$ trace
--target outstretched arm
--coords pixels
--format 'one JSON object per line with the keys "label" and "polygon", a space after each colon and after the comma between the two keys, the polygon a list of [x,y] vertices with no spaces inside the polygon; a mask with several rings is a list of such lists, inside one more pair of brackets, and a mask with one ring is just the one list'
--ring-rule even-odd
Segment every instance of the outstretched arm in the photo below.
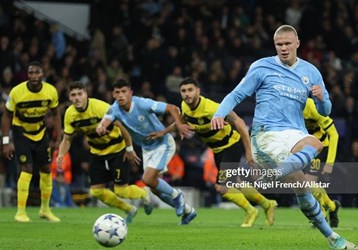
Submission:
{"label": "outstretched arm", "polygon": [[192,133],[192,129],[190,126],[190,125],[184,123],[181,116],[179,108],[176,106],[171,104],[167,104],[166,109],[166,113],[170,114],[173,118],[175,122],[176,128],[177,128],[181,139],[182,139],[186,136],[188,136]]}
{"label": "outstretched arm", "polygon": [[59,150],[57,158],[57,168],[60,170],[62,170],[63,159],[64,155],[68,152],[71,146],[73,135],[64,134],[63,137],[63,138],[59,146]]}
{"label": "outstretched arm", "polygon": [[326,128],[326,132],[328,135],[329,139],[328,152],[326,162],[323,168],[323,174],[331,174],[333,170],[333,168],[335,161],[337,150],[338,145],[339,135],[333,123],[327,130]]}

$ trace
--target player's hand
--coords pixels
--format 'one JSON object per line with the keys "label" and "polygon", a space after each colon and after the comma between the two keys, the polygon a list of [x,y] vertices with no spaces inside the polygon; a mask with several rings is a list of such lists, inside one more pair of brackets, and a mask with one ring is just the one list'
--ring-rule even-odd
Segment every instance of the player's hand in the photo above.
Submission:
{"label": "player's hand", "polygon": [[132,152],[125,152],[123,159],[123,163],[124,161],[128,161],[128,163],[132,166],[136,166],[140,164],[141,160],[137,155],[135,151],[130,151]]}
{"label": "player's hand", "polygon": [[153,132],[148,135],[146,139],[148,140],[152,140],[160,138],[164,136],[165,134],[165,132],[163,131],[155,131],[157,132]]}
{"label": "player's hand", "polygon": [[15,150],[14,145],[13,143],[8,143],[10,144],[3,145],[3,149],[4,157],[5,157],[9,160],[11,160],[13,158]]}
{"label": "player's hand", "polygon": [[317,85],[313,85],[311,88],[312,95],[318,99],[318,100],[323,101],[324,97],[323,95],[323,91],[321,87],[322,86]]}
{"label": "player's hand", "polygon": [[98,125],[96,129],[97,134],[101,136],[106,134],[110,132],[104,127],[100,125]]}
{"label": "player's hand", "polygon": [[189,138],[193,136],[193,130],[195,129],[188,124],[179,124],[181,125],[177,125],[178,133],[179,131],[180,139],[183,140],[185,138]]}
{"label": "player's hand", "polygon": [[322,170],[322,175],[330,175],[333,171],[333,165],[329,164],[325,164]]}
{"label": "player's hand", "polygon": [[223,119],[225,118],[219,117],[214,117],[213,119],[212,117],[211,124],[211,129],[214,130],[219,130],[224,128],[224,126],[228,123]]}

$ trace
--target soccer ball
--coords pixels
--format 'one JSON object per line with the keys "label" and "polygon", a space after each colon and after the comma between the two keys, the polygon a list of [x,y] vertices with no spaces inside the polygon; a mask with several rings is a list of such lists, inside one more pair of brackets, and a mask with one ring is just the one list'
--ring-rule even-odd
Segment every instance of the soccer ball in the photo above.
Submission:
{"label": "soccer ball", "polygon": [[122,243],[125,239],[127,235],[128,231],[127,226],[124,219],[118,215],[110,213],[100,216],[94,223],[92,232],[95,239],[101,246],[108,247],[114,247]]}

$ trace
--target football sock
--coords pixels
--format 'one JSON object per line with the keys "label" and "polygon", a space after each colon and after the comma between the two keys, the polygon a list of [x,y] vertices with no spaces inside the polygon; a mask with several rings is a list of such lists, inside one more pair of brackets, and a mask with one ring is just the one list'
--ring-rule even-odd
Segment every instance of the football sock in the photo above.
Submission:
{"label": "football sock", "polygon": [[52,191],[52,182],[51,173],[44,173],[40,172],[40,180],[39,185],[41,193],[41,208],[39,208],[43,211],[46,211],[50,209],[49,204]]}
{"label": "football sock", "polygon": [[119,197],[131,199],[137,199],[141,198],[142,199],[146,198],[147,194],[147,192],[145,189],[141,188],[136,185],[131,185],[127,186],[115,186],[114,189],[115,194],[119,196]]}
{"label": "football sock", "polygon": [[322,234],[326,237],[330,236],[333,232],[333,231],[330,227],[325,219],[321,210],[321,208],[318,202],[309,191],[308,193],[301,194],[297,194],[296,196],[298,203],[299,206],[304,215],[320,230]]}
{"label": "football sock", "polygon": [[174,208],[175,208],[175,203],[174,205],[173,198],[169,195],[164,193],[160,193],[158,197],[164,202],[170,206]]}
{"label": "football sock", "polygon": [[[174,205],[173,199],[172,197],[166,194],[162,193],[160,193],[158,197],[164,202],[170,206],[174,208],[175,208],[175,203]],[[184,209],[184,213],[187,214],[191,212],[191,206],[189,206],[189,205],[185,203]]]}
{"label": "football sock", "polygon": [[322,188],[323,192],[322,190],[321,196],[323,201],[324,207],[326,207],[331,211],[335,211],[336,209],[336,203],[330,199],[325,189]]}
{"label": "football sock", "polygon": [[279,174],[276,179],[279,179],[286,176],[291,173],[301,170],[307,166],[318,154],[317,149],[311,146],[305,146],[302,150],[291,155],[277,165],[277,171]]}
{"label": "football sock", "polygon": [[255,188],[251,187],[247,187],[245,188],[241,188],[240,190],[245,196],[248,200],[257,204],[261,206],[262,208],[267,209],[270,205],[270,201],[256,190]]}
{"label": "football sock", "polygon": [[118,208],[126,212],[130,212],[132,210],[132,206],[126,203],[120,199],[118,197],[115,193],[107,189],[103,188],[90,188],[91,195],[100,200],[104,203],[110,206]]}
{"label": "football sock", "polygon": [[254,209],[252,205],[250,203],[240,191],[234,188],[230,188],[223,196],[223,197],[232,202],[240,207],[241,207],[246,211],[250,211],[250,210]]}
{"label": "football sock", "polygon": [[169,184],[162,179],[159,178],[158,180],[159,182],[157,188],[156,186],[156,190],[157,190],[161,193],[166,193],[164,194],[172,195],[174,190],[175,192],[176,190],[172,188]]}
{"label": "football sock", "polygon": [[17,197],[18,201],[17,204],[18,208],[18,212],[25,212],[27,200],[28,198],[30,182],[32,178],[32,174],[25,172],[22,171],[18,180],[17,185]]}

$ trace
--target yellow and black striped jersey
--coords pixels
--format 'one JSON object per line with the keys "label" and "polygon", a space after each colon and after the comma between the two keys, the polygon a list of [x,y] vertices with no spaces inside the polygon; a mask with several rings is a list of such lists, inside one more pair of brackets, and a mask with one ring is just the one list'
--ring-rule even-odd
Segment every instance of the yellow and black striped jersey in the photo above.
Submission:
{"label": "yellow and black striped jersey", "polygon": [[27,87],[27,81],[21,83],[13,88],[10,92],[6,104],[6,109],[13,113],[12,125],[22,127],[24,135],[28,138],[34,141],[38,141],[42,139],[45,133],[45,128],[44,119],[47,112],[50,109],[56,108],[59,104],[57,91],[55,87],[50,84],[46,82],[42,82],[42,87],[40,91],[36,92],[33,92]]}
{"label": "yellow and black striped jersey", "polygon": [[326,162],[330,163],[334,163],[336,157],[336,153],[337,149],[339,136],[334,124],[333,120],[328,116],[323,116],[319,114],[314,103],[313,99],[308,98],[306,105],[303,112],[303,115],[305,122],[306,127],[309,133],[313,135],[321,141],[324,147],[329,147],[327,160]]}
{"label": "yellow and black striped jersey", "polygon": [[211,130],[210,122],[219,105],[219,104],[207,98],[200,96],[200,100],[198,105],[195,109],[191,110],[189,106],[183,101],[182,101],[181,105],[182,113],[187,123],[194,128],[196,133],[208,147],[212,149],[214,153],[218,153],[236,143],[240,140],[240,134],[235,130],[234,130],[230,124],[225,125],[224,129],[218,130]]}
{"label": "yellow and black striped jersey", "polygon": [[85,111],[78,111],[74,105],[69,106],[65,112],[64,123],[64,133],[70,135],[74,134],[76,132],[81,132],[85,135],[90,146],[90,153],[97,155],[105,155],[119,152],[125,148],[125,142],[122,136],[120,128],[112,125],[108,127],[109,133],[102,136],[99,136],[96,132],[96,128],[102,118],[106,113],[110,106],[109,104],[103,101],[89,97]]}

